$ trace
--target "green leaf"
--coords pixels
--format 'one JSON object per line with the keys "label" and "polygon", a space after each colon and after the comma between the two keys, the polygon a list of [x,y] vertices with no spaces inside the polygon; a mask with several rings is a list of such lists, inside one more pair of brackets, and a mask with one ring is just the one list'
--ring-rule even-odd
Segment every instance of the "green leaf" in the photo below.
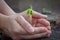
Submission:
{"label": "green leaf", "polygon": [[45,8],[44,8],[41,10],[45,13],[47,13],[49,11]]}
{"label": "green leaf", "polygon": [[33,9],[30,14],[33,16],[34,14]]}
{"label": "green leaf", "polygon": [[32,15],[33,17],[34,13],[32,9],[32,7],[31,5],[29,9],[27,9],[27,13],[25,13],[29,16]]}

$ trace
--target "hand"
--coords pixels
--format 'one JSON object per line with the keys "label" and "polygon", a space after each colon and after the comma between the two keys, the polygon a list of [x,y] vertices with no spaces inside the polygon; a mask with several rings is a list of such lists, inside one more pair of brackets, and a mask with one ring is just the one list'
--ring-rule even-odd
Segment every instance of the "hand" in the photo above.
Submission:
{"label": "hand", "polygon": [[[33,27],[38,27],[39,29],[40,30],[40,27],[46,27],[48,31],[49,30],[51,34],[51,29],[50,22],[46,20],[47,16],[48,15],[44,15],[35,11],[34,12],[34,16],[32,18],[32,23]],[[30,17],[26,15],[26,11],[22,12],[19,14],[22,15],[30,24],[30,18],[29,20]],[[38,30],[37,31],[38,33]],[[42,31],[42,32],[43,32],[44,31]],[[50,34],[49,33],[49,35],[50,35]],[[41,31],[40,31],[40,32],[41,32]]]}
{"label": "hand", "polygon": [[[44,26],[49,30],[51,30],[50,23],[50,22],[46,20],[47,16],[48,15],[44,15],[35,11],[34,12],[34,16],[32,18],[32,25],[36,27],[43,26]],[[26,15],[26,11],[25,11],[19,14],[21,14],[30,24],[30,17]]]}
{"label": "hand", "polygon": [[[0,27],[6,34],[9,35],[11,38],[13,38],[13,39],[16,38],[17,39],[19,38],[20,39],[20,37],[18,35],[22,35],[22,34],[29,34],[34,31],[33,30],[32,27],[30,27],[31,25],[28,24],[28,22],[25,21],[23,18],[19,17],[24,20],[23,21],[25,21],[25,25],[27,23],[28,25],[27,26],[25,26],[25,29],[27,27],[27,30],[29,30],[26,32],[20,25],[19,23],[17,23],[17,21],[15,19],[17,18],[16,15],[12,15],[12,16],[6,16],[6,15],[0,14],[0,25],[1,27]],[[29,33],[26,33],[29,32]],[[23,23],[23,22],[22,22]],[[27,27],[28,26],[28,27]],[[28,27],[29,27],[29,28]],[[31,29],[30,29],[31,28]]]}
{"label": "hand", "polygon": [[[35,16],[33,16],[33,18],[38,18],[39,20],[38,15],[40,16],[41,15],[40,19],[41,18],[41,20],[43,20],[43,22],[41,23],[42,25],[39,26],[38,27],[35,27],[33,26],[34,29],[34,33],[35,35],[20,35],[21,37],[25,39],[33,39],[33,38],[39,38],[39,37],[49,37],[51,33],[51,27],[50,27],[50,23],[47,20],[44,19],[48,16],[42,15],[42,14],[39,15],[38,13],[37,16],[35,15]],[[24,14],[25,12],[21,14],[20,15],[18,14],[18,18],[16,19],[18,21],[18,23],[20,23],[20,20],[21,18],[19,16],[21,15],[24,16],[25,19],[29,22],[29,20],[26,19],[28,17]],[[44,21],[46,24],[43,24]],[[43,26],[42,28],[41,26]],[[24,26],[26,26],[24,25]],[[28,18],[29,19],[29,18]],[[22,25],[23,26],[23,25]],[[43,25],[44,25],[44,26]]]}
{"label": "hand", "polygon": [[[32,29],[36,29],[37,27],[36,28],[35,27],[33,28],[31,26],[27,21],[25,21],[25,19],[22,16],[18,16],[18,15],[6,16],[6,15],[2,15],[0,14],[1,18],[0,18],[1,20],[0,20],[1,22],[0,22],[0,26],[2,26],[2,28],[3,30],[6,34],[9,35],[11,38],[14,39],[14,40],[17,39],[17,40],[21,38],[24,38],[24,39],[30,39],[30,38],[38,38],[38,37],[43,37],[43,36],[46,36],[47,33],[49,33],[47,29],[43,27],[43,28],[40,28],[41,30],[39,30],[40,33],[39,34],[35,34],[33,32],[31,32],[32,31]],[[21,25],[19,24],[17,20],[19,18],[23,19],[22,21],[22,23],[24,23],[24,21],[25,21],[25,24],[24,24],[25,28],[27,27],[25,25],[27,23],[28,25],[27,25],[28,26],[28,29],[27,30],[29,30],[29,31],[26,31],[26,29],[22,28]],[[41,33],[40,31],[46,31],[44,33]],[[33,35],[29,33],[33,33]],[[35,31],[35,33],[38,33]],[[30,27],[32,28],[30,29]],[[23,21],[24,20],[24,21]],[[29,25],[30,25],[30,26]],[[30,30],[29,29],[30,29]],[[37,29],[38,30],[38,29]]]}
{"label": "hand", "polygon": [[[50,27],[45,26],[44,27],[41,27],[40,22],[39,23],[40,26],[39,27],[35,27],[38,26],[38,23],[35,22],[35,20],[32,22],[33,24],[31,25],[31,24],[28,23],[29,21],[28,20],[27,21],[24,19],[24,17],[18,16],[16,17],[16,15],[15,16],[9,16],[9,15],[12,15],[13,14],[14,15],[16,13],[4,1],[1,0],[1,2],[0,2],[2,5],[1,5],[2,7],[1,8],[5,8],[0,11],[1,13],[5,14],[5,15],[2,15],[2,19],[0,18],[0,20],[1,22],[0,22],[0,27],[4,30],[5,33],[12,37],[13,39],[15,38],[15,39],[20,39],[22,37],[22,38],[26,38],[27,37],[27,38],[37,38],[37,36],[40,37],[44,36],[44,35],[47,36],[46,34],[50,34],[50,32],[49,32],[50,30],[46,29]],[[23,35],[22,36],[20,34],[25,34],[24,36]],[[9,17],[5,16],[5,15],[8,15]],[[31,34],[35,34],[35,35],[31,35]],[[19,34],[19,35],[16,35],[16,34]],[[28,34],[28,36],[25,35]],[[20,20],[20,18],[22,19]],[[22,20],[23,18],[24,20]],[[43,19],[41,19],[42,21]],[[42,25],[44,25],[43,23]],[[32,25],[34,26],[32,27]],[[40,34],[39,36],[38,34]],[[4,10],[2,11],[2,10]],[[40,19],[39,20],[40,21]],[[21,21],[22,20],[22,22]],[[20,29],[20,28],[22,28]],[[27,33],[27,32],[29,32]],[[41,15],[40,15],[41,16]],[[26,17],[25,17],[26,18]],[[34,19],[35,19],[35,18]],[[45,20],[45,19],[44,20]],[[28,22],[27,22],[28,21]],[[46,21],[45,21],[46,22]],[[26,25],[27,25],[27,26]],[[23,31],[24,30],[24,31]]]}

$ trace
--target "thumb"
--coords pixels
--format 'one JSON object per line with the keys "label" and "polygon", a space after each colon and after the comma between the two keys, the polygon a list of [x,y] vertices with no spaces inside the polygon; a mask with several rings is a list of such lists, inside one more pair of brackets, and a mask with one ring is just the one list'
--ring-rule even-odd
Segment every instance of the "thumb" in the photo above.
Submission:
{"label": "thumb", "polygon": [[18,23],[24,28],[25,31],[26,29],[26,32],[30,33],[30,34],[34,32],[34,30],[31,24],[30,24],[25,20],[23,16],[19,15],[17,18]]}

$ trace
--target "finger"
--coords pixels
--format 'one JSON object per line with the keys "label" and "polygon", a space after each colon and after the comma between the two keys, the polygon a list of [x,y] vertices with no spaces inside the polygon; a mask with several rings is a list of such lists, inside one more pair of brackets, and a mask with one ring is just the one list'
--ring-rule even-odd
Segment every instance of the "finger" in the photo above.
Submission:
{"label": "finger", "polygon": [[[27,34],[25,30],[23,30],[23,28],[14,20],[12,21],[11,21],[13,25],[11,26],[13,26],[12,29],[14,29],[10,32],[12,32],[10,35],[10,37],[14,40],[20,40],[21,38],[17,36],[20,35],[24,35],[22,34],[26,35]],[[10,28],[10,30],[11,30],[11,29]]]}
{"label": "finger", "polygon": [[31,35],[20,35],[21,38],[26,39],[32,39],[37,38],[46,37],[47,35],[46,36],[47,32],[44,33],[37,34]]}
{"label": "finger", "polygon": [[50,30],[51,30],[51,26],[44,26],[43,24],[37,23],[36,23],[35,27],[46,27]]}
{"label": "finger", "polygon": [[45,26],[49,29],[47,30],[51,30],[51,26]]}
{"label": "finger", "polygon": [[39,23],[36,23],[35,27],[44,27],[44,25]]}
{"label": "finger", "polygon": [[44,15],[35,11],[34,10],[34,14],[33,18],[47,18],[47,15]]}
{"label": "finger", "polygon": [[[47,18],[47,15],[44,15],[35,11],[34,12],[34,16],[32,17],[37,18]],[[19,14],[24,16],[25,14],[26,16],[26,11],[22,12]]]}
{"label": "finger", "polygon": [[14,19],[12,22],[13,26],[12,24],[13,28],[12,26],[12,32],[15,32],[13,33],[17,35],[22,34],[26,34],[26,31],[20,26],[22,25],[19,25]]}
{"label": "finger", "polygon": [[30,24],[25,20],[23,16],[19,15],[17,18],[17,20],[19,23],[19,25],[20,23],[22,27],[29,33],[33,33],[34,31],[33,27],[30,25],[32,24]]}
{"label": "finger", "polygon": [[48,31],[49,30],[45,27],[34,27],[34,29],[35,31],[33,32],[37,34],[38,33],[43,33]]}
{"label": "finger", "polygon": [[[20,38],[17,36],[18,34],[24,34],[20,32],[24,32],[20,30],[22,30],[20,26],[15,20],[10,21],[12,22],[13,25],[12,26],[14,26],[12,27],[12,30],[10,34],[10,36],[13,40],[20,39]],[[11,30],[11,29],[10,29]]]}
{"label": "finger", "polygon": [[45,25],[46,26],[50,26],[50,22],[45,19],[38,19],[38,21],[37,22]]}
{"label": "finger", "polygon": [[50,24],[47,20],[43,19],[38,19],[38,23],[45,25],[48,29],[52,29],[48,26],[50,26]]}

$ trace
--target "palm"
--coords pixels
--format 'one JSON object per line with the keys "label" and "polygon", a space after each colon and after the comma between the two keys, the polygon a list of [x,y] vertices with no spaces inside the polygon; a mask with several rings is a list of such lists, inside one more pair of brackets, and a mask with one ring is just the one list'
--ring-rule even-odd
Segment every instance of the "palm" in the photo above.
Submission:
{"label": "palm", "polygon": [[[44,19],[48,16],[42,15],[44,14],[39,14],[39,13],[34,11],[35,14],[34,15],[32,18],[32,25],[36,27],[42,27],[43,26],[48,28],[49,30],[50,28],[50,26],[49,28],[50,24],[47,20]],[[30,24],[30,17],[26,15],[26,11],[21,14]]]}
{"label": "palm", "polygon": [[42,26],[38,21],[39,19],[32,17],[32,19],[31,17],[32,21],[30,19],[30,17],[25,15],[24,14],[24,18],[30,23],[30,21],[33,23],[31,24],[36,27],[38,26]]}

